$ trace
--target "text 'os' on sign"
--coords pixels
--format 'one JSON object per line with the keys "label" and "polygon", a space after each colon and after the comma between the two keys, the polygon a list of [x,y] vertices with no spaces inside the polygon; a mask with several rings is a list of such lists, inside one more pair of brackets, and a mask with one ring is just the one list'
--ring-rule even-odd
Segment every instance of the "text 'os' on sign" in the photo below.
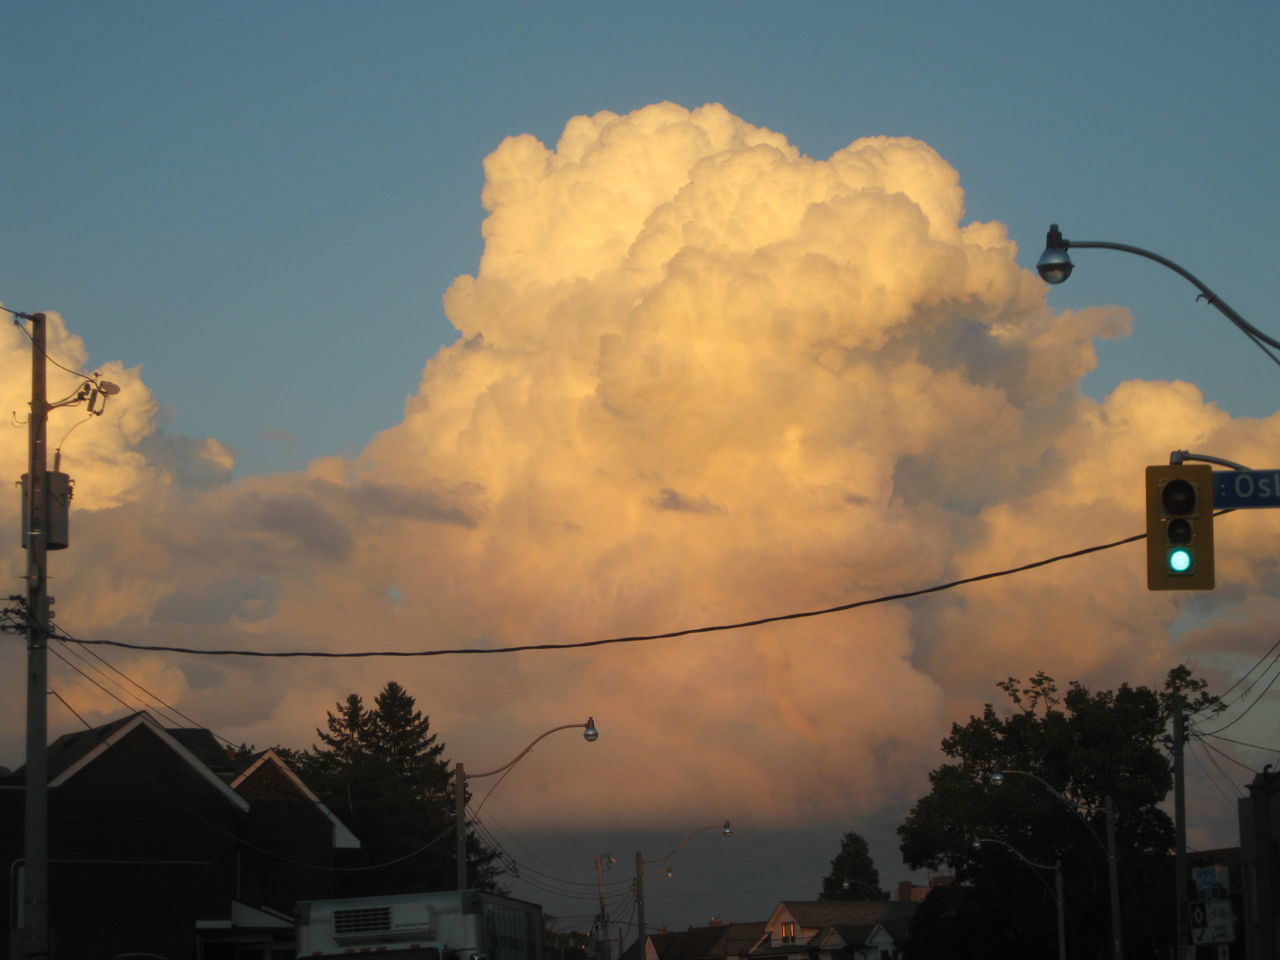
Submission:
{"label": "text 'os' on sign", "polygon": [[1213,505],[1215,509],[1228,508],[1280,508],[1280,469],[1232,471],[1213,471]]}

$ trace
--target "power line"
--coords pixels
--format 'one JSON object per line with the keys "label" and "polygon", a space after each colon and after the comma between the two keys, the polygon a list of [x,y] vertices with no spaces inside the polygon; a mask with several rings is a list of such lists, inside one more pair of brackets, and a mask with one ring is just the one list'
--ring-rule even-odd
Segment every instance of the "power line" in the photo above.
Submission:
{"label": "power line", "polygon": [[531,644],[484,648],[478,647],[407,651],[270,651],[239,649],[208,650],[168,645],[144,645],[112,640],[89,640],[77,638],[59,630],[55,636],[69,643],[110,646],[141,651],[179,653],[203,656],[241,656],[263,658],[316,658],[347,659],[385,657],[413,658],[452,655],[473,655],[578,649],[679,638],[686,636],[743,629],[775,623],[816,617],[928,595],[983,581],[1001,578],[1146,539],[1146,534],[1142,533],[1018,566],[921,588],[828,607],[729,623],[687,628],[662,633],[624,636],[578,642]]}

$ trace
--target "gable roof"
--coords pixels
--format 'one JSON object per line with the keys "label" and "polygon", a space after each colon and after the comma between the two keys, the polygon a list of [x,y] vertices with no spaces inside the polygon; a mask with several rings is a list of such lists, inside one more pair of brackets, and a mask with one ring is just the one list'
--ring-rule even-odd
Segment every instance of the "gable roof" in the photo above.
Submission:
{"label": "gable roof", "polygon": [[343,849],[357,849],[361,847],[361,842],[332,812],[297,775],[286,761],[276,753],[275,749],[268,749],[251,759],[247,767],[231,781],[230,786],[232,790],[237,790],[266,764],[272,764],[305,800],[315,805],[316,809],[330,821],[333,827],[333,847]]}
{"label": "gable roof", "polygon": [[[136,731],[144,731],[157,738],[232,805],[243,811],[249,810],[249,804],[175,735],[158,724],[143,710],[132,715],[96,728],[65,735],[50,745],[48,754],[49,788],[53,789],[69,781],[96,759]],[[199,742],[188,736],[183,736],[187,740],[200,749]]]}
{"label": "gable roof", "polygon": [[736,958],[749,952],[764,935],[766,925],[762,922],[734,923],[692,928],[685,931],[650,934],[647,939],[657,960],[705,960],[709,958]]}
{"label": "gable roof", "polygon": [[902,914],[909,916],[913,909],[911,904],[886,900],[828,900],[824,901],[781,901],[775,913],[777,917],[784,910],[802,928],[821,928],[854,925],[864,926],[881,923],[887,919],[895,919]]}

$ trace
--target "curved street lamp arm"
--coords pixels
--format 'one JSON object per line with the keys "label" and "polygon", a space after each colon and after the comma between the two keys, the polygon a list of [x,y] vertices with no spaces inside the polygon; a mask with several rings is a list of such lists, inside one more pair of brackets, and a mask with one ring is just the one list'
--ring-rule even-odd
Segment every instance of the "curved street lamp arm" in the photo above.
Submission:
{"label": "curved street lamp arm", "polygon": [[732,830],[729,819],[722,824],[712,824],[697,829],[688,834],[669,854],[661,857],[641,859],[639,863],[655,863],[669,860],[681,851],[693,838],[702,833],[712,830],[720,830],[725,836],[732,835]]}
{"label": "curved street lamp arm", "polygon": [[[1066,960],[1063,879],[1060,860],[1051,865],[1039,864],[1030,860],[1014,847],[1004,841],[993,838],[978,838],[973,841],[974,850],[980,849],[981,843],[994,843],[1003,846],[1030,867],[1035,868],[1036,874],[1054,899],[1057,913],[1057,943],[1059,960]],[[1053,870],[1055,883],[1051,886],[1039,870]]]}
{"label": "curved street lamp arm", "polygon": [[513,759],[507,763],[493,770],[480,773],[465,773],[466,779],[478,779],[498,774],[512,767],[526,755],[542,740],[553,733],[568,729],[583,729],[589,734],[594,728],[593,720],[589,718],[588,722],[562,725],[544,732],[536,738]]}
{"label": "curved street lamp arm", "polygon": [[1037,782],[1053,795],[1062,803],[1075,814],[1101,848],[1104,854],[1108,853],[1107,846],[1078,808],[1067,797],[1038,775],[1023,770],[1001,770],[1000,773],[1004,775],[1015,775],[1029,778]]}
{"label": "curved street lamp arm", "polygon": [[[1038,870],[1057,870],[1057,865],[1040,864],[1032,861],[1010,844],[997,838],[980,837],[974,839],[973,844],[976,850],[981,844],[988,843],[997,844],[1007,849],[1029,866]],[[1043,877],[1037,874],[1044,883],[1048,886]]]}
{"label": "curved street lamp arm", "polygon": [[1116,250],[1131,253],[1154,261],[1176,272],[1198,289],[1206,302],[1215,307],[1249,337],[1280,349],[1280,341],[1272,338],[1248,322],[1205,284],[1190,272],[1175,262],[1151,251],[1133,245],[1102,241],[1073,241],[1063,238],[1055,223],[1048,232],[1046,254],[1051,250],[1067,250],[1071,248],[1095,248]]}

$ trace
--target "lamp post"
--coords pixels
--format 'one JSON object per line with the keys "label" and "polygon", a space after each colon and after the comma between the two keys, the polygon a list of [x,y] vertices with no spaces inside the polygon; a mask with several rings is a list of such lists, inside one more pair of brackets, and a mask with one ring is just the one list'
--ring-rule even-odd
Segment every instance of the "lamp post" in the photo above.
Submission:
{"label": "lamp post", "polygon": [[499,774],[511,768],[533,749],[536,744],[549,735],[566,729],[582,729],[584,739],[590,743],[598,739],[599,733],[592,717],[584,723],[565,724],[546,731],[534,739],[512,760],[500,767],[481,773],[466,774],[462,761],[456,762],[454,772],[456,864],[457,890],[467,890],[466,820],[465,814],[466,798],[466,784],[469,779],[479,779]]}
{"label": "lamp post", "polygon": [[[1009,850],[1027,865],[1038,870],[1054,870],[1055,884],[1050,890],[1056,901],[1058,960],[1066,960],[1063,883],[1060,859],[1052,865],[1039,864],[1030,860],[1014,847],[1002,840],[991,838],[976,838],[972,844],[974,850],[979,850],[983,843],[999,844]],[[1037,873],[1043,883],[1048,887],[1047,881]]]}
{"label": "lamp post", "polygon": [[[669,853],[665,856],[647,859],[643,858],[640,851],[635,852],[635,886],[637,910],[638,942],[643,943],[646,934],[644,904],[643,871],[644,864],[668,861],[681,851],[693,838],[702,833],[713,830],[719,830],[723,836],[732,836],[733,832],[730,821],[726,820],[722,825],[714,824],[698,828],[691,832]],[[669,868],[666,877],[671,878],[672,874]]]}
{"label": "lamp post", "polygon": [[1052,794],[1076,815],[1099,846],[1107,860],[1111,919],[1112,955],[1113,960],[1122,960],[1121,917],[1119,903],[1119,894],[1114,825],[1114,805],[1109,794],[1104,800],[1104,809],[1107,825],[1107,842],[1103,842],[1077,807],[1060,792],[1041,777],[1026,771],[1014,770],[994,771],[990,776],[991,783],[1001,785],[1007,775],[1023,776],[1035,781]]}
{"label": "lamp post", "polygon": [[[1246,320],[1197,277],[1178,264],[1151,251],[1132,245],[1101,241],[1071,241],[1063,237],[1057,224],[1051,224],[1046,236],[1046,247],[1037,263],[1037,271],[1048,284],[1060,284],[1070,277],[1074,266],[1067,251],[1071,248],[1095,248],[1116,250],[1134,254],[1156,262],[1174,271],[1195,286],[1204,300],[1217,309],[1274,361],[1280,364],[1279,360],[1266,347],[1280,349],[1280,342],[1264,333]],[[1190,946],[1188,876],[1187,872],[1186,831],[1181,762],[1181,731],[1175,731],[1175,881],[1177,921],[1177,947]],[[1181,722],[1181,707],[1175,717]]]}

